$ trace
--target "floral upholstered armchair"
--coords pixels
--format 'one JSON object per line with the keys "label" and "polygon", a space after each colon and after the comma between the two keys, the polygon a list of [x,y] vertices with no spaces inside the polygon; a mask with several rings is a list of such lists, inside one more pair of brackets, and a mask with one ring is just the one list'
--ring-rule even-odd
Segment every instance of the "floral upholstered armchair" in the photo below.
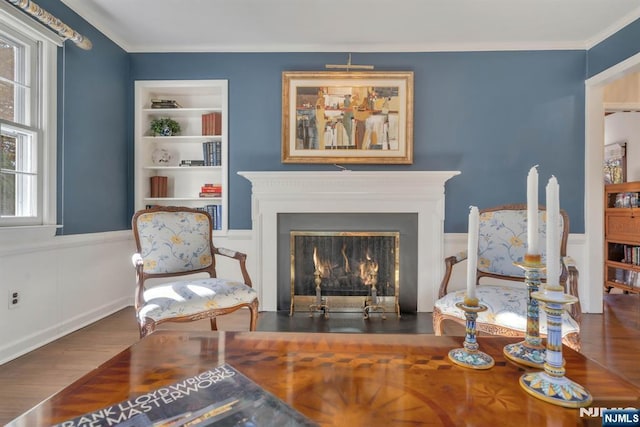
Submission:
{"label": "floral upholstered armchair", "polygon": [[[528,290],[525,284],[512,282],[524,282],[524,270],[513,263],[523,261],[526,252],[527,230],[527,205],[505,205],[480,211],[479,226],[477,280],[477,298],[489,309],[479,313],[476,322],[478,331],[496,335],[517,336],[524,336],[526,332],[528,295]],[[454,266],[467,258],[466,252],[445,259],[446,270],[440,288],[433,314],[434,331],[437,336],[442,334],[442,324],[446,319],[465,325],[464,312],[455,305],[464,300],[465,290],[448,292],[448,286]],[[560,255],[562,259],[557,261],[562,263],[560,283],[568,293],[578,297],[578,271],[573,262],[566,254],[566,249],[569,230],[569,219],[565,211],[561,211]],[[581,311],[579,303],[567,306],[563,317],[562,332],[563,342],[576,350],[580,350],[580,321]],[[539,240],[542,253],[542,263],[546,262],[545,246],[546,238],[546,210],[539,208]],[[541,309],[539,313],[540,337],[546,337],[547,328],[546,313]],[[543,272],[541,276],[543,283],[546,279]]]}
{"label": "floral upholstered armchair", "polygon": [[[154,331],[157,325],[166,322],[181,322],[210,319],[211,329],[217,330],[216,317],[247,307],[250,311],[250,330],[255,331],[258,312],[258,299],[246,268],[246,254],[215,247],[212,240],[212,219],[208,213],[195,209],[179,207],[157,207],[136,212],[133,217],[132,224],[137,250],[132,258],[136,271],[136,289],[134,305],[141,338]],[[233,258],[239,262],[242,277],[242,281],[218,278],[216,272],[216,255]],[[161,278],[163,283],[148,287],[147,280]],[[197,273],[206,273],[207,277],[200,275],[192,276]]]}

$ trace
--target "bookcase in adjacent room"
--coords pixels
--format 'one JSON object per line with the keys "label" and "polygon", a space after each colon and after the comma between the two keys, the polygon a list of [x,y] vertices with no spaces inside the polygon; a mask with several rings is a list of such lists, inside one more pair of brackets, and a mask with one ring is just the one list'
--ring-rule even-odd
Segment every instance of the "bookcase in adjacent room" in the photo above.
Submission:
{"label": "bookcase in adjacent room", "polygon": [[640,293],[640,182],[628,182],[619,184],[610,184],[605,186],[605,282],[605,288],[608,292],[613,288],[617,288],[627,292]]}
{"label": "bookcase in adjacent room", "polygon": [[[135,211],[156,205],[175,206],[187,206],[205,210],[212,214],[216,233],[223,233],[227,231],[228,181],[228,80],[151,80],[135,82],[135,152],[134,171]],[[161,118],[169,118],[179,123],[180,131],[176,134],[168,131],[161,135],[153,133],[150,128],[151,121]],[[166,183],[164,188],[157,188],[157,181]],[[217,191],[213,194],[206,191],[212,187]],[[154,185],[152,189],[152,177],[167,177],[153,180]]]}

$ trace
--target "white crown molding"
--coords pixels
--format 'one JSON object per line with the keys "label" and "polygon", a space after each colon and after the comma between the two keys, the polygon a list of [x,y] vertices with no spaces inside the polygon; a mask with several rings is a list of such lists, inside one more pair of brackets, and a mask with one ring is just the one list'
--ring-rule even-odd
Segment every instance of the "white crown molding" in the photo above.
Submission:
{"label": "white crown molding", "polygon": [[614,34],[633,22],[640,18],[640,6],[634,10],[600,33],[594,37],[590,39],[585,42],[585,46],[587,50],[592,48]]}
{"label": "white crown molding", "polygon": [[343,44],[331,43],[310,44],[306,43],[273,43],[261,46],[244,43],[206,43],[189,45],[181,44],[165,44],[161,46],[129,42],[124,39],[116,32],[109,28],[113,28],[111,15],[96,8],[97,3],[84,0],[60,0],[65,4],[128,53],[162,53],[181,52],[204,53],[265,53],[298,52],[302,53],[321,52],[419,52],[518,51],[567,50],[586,50],[594,46],[640,17],[640,7],[636,9],[596,36],[587,40],[576,40],[561,42],[553,42],[538,40],[501,42],[443,43],[416,42],[412,43],[347,43]]}
{"label": "white crown molding", "polygon": [[109,30],[108,19],[109,14],[104,11],[97,10],[94,3],[83,0],[59,0],[64,4],[103,34],[121,48],[127,52],[131,52],[129,44],[116,33]]}
{"label": "white crown molding", "polygon": [[153,52],[162,53],[181,52],[204,53],[280,53],[289,52],[310,53],[327,52],[370,53],[389,52],[398,53],[403,52],[407,53],[414,52],[467,52],[490,51],[535,51],[558,50],[585,50],[585,43],[581,41],[565,43],[536,42],[482,43],[438,43],[388,44],[382,43],[368,44],[356,43],[347,45],[325,44],[272,44],[268,46],[257,47],[253,45],[229,44],[202,45],[188,47],[183,45],[177,46],[166,45],[159,49],[158,46],[136,45],[125,48],[121,45],[128,53],[144,53]]}

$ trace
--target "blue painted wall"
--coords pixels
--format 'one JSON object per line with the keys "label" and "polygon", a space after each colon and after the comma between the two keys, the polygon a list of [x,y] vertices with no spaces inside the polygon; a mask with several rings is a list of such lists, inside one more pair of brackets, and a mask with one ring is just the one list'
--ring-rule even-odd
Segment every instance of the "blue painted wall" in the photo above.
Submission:
{"label": "blue painted wall", "polygon": [[[544,204],[544,186],[551,175],[556,175],[560,183],[562,206],[570,214],[573,232],[583,232],[584,134],[584,77],[587,52],[581,51],[530,52],[420,53],[378,53],[354,55],[354,62],[375,65],[376,70],[410,70],[414,72],[414,164],[409,166],[349,166],[355,170],[461,170],[462,174],[450,180],[446,188],[447,194],[445,232],[467,232],[468,205],[483,207],[526,201],[526,176],[531,165],[540,164],[540,203]],[[326,63],[340,63],[346,60],[345,53],[276,53],[264,54],[195,53],[191,54],[131,54],[131,77],[138,80],[229,78],[230,228],[250,229],[250,185],[236,171],[251,170],[335,170],[334,166],[312,165],[283,165],[280,161],[281,131],[281,72],[296,70],[323,70]]]}
{"label": "blue painted wall", "polygon": [[58,51],[58,187],[57,220],[63,227],[58,234],[73,234],[120,230],[130,228],[131,211],[129,185],[132,179],[131,169],[132,145],[132,92],[129,71],[129,55],[109,39],[61,3],[53,0],[39,0],[38,4],[90,39],[93,44],[92,50],[83,50],[68,41]]}
{"label": "blue painted wall", "polygon": [[587,77],[591,77],[620,62],[640,52],[640,19],[638,19],[592,48],[588,52],[588,64]]}
{"label": "blue painted wall", "polygon": [[[402,53],[363,53],[354,55],[354,62],[373,64],[377,70],[412,70],[415,74],[414,163],[408,166],[351,166],[355,170],[462,170],[447,185],[445,232],[466,232],[468,207],[473,204],[481,208],[506,203],[526,202],[526,173],[533,164],[540,164],[540,203],[544,205],[544,184],[553,173],[560,181],[561,205],[570,215],[572,233],[584,233],[584,80],[638,52],[640,48],[640,21],[636,21],[589,51]],[[346,53],[264,53],[127,54],[58,0],[40,0],[39,4],[91,39],[94,44],[93,50],[84,52],[69,42],[60,51],[59,82],[59,139],[58,218],[64,225],[62,233],[73,234],[128,229],[133,211],[133,81],[152,79],[197,79],[218,78],[229,79],[230,135],[230,228],[250,229],[250,184],[235,173],[244,170],[331,170],[331,165],[284,165],[280,163],[281,71],[322,70],[325,63],[340,63],[346,60]]]}

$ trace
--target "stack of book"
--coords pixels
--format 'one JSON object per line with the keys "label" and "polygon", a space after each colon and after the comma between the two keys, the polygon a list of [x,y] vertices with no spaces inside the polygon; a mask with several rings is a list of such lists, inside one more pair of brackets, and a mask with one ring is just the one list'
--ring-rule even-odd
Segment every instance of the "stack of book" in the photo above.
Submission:
{"label": "stack of book", "polygon": [[181,166],[185,167],[196,166],[205,166],[205,164],[204,160],[181,160],[180,165]]}
{"label": "stack of book", "polygon": [[160,198],[167,197],[167,191],[168,193],[167,186],[168,178],[165,176],[154,176],[150,178],[150,198]]}
{"label": "stack of book", "polygon": [[222,115],[220,112],[213,112],[211,113],[207,113],[202,115],[202,135],[222,135],[221,123]]}
{"label": "stack of book", "polygon": [[151,108],[157,109],[164,108],[181,108],[181,106],[177,101],[169,99],[151,99]]}
{"label": "stack of book", "polygon": [[208,141],[203,143],[203,150],[204,166],[221,166],[221,141]]}
{"label": "stack of book", "polygon": [[211,217],[213,222],[212,227],[215,230],[222,230],[222,205],[210,204],[203,207],[197,208],[197,209],[208,212]]}
{"label": "stack of book", "polygon": [[201,188],[199,195],[201,197],[221,197],[222,193],[222,186],[219,184],[204,184]]}

